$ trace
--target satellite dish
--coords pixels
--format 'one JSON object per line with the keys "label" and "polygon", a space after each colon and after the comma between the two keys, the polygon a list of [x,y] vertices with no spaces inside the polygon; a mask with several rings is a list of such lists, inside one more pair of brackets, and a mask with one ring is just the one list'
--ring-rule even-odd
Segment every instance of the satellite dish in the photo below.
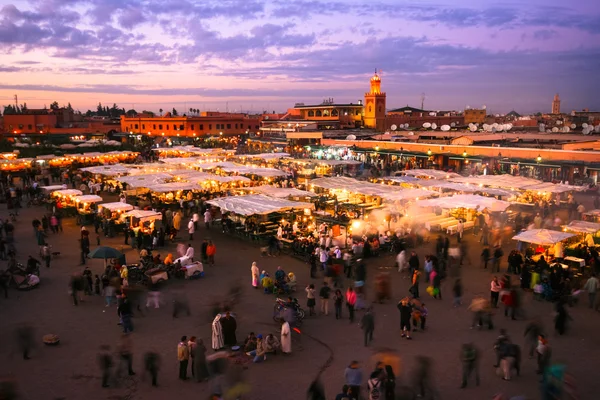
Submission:
{"label": "satellite dish", "polygon": [[495,117],[498,118],[500,117],[500,114],[495,114]]}
{"label": "satellite dish", "polygon": [[483,127],[484,130],[487,130],[489,125],[484,123],[482,127]]}
{"label": "satellite dish", "polygon": [[545,132],[545,125],[543,124],[539,124],[539,131],[541,132]]}
{"label": "satellite dish", "polygon": [[596,133],[600,133],[600,125],[596,125],[594,129]]}
{"label": "satellite dish", "polygon": [[546,132],[547,133],[551,133],[551,129],[547,129]]}
{"label": "satellite dish", "polygon": [[445,132],[449,131],[450,130],[450,126],[448,125],[442,125],[440,129]]}
{"label": "satellite dish", "polygon": [[357,137],[354,135],[348,135],[346,138],[346,140],[348,140],[352,141],[356,140]]}
{"label": "satellite dish", "polygon": [[563,132],[567,133],[570,132],[570,128],[568,126],[564,126],[563,128]]}
{"label": "satellite dish", "polygon": [[492,126],[491,131],[492,133],[496,133],[497,132],[497,128],[493,127]]}
{"label": "satellite dish", "polygon": [[437,129],[437,125],[438,124],[435,123],[431,124],[431,129],[433,129],[433,130]]}
{"label": "satellite dish", "polygon": [[495,124],[492,124],[493,129],[494,128],[498,128],[499,124],[497,123],[493,123]]}
{"label": "satellite dish", "polygon": [[486,110],[487,108],[486,104],[485,106],[484,104],[482,107],[483,110]]}
{"label": "satellite dish", "polygon": [[576,124],[571,124],[570,127],[572,129],[576,129]]}
{"label": "satellite dish", "polygon": [[414,132],[410,131],[412,132],[408,132],[408,136],[414,136]]}
{"label": "satellite dish", "polygon": [[423,128],[430,128],[432,126],[431,123],[427,122],[425,123],[423,123]]}
{"label": "satellite dish", "polygon": [[468,104],[465,108],[466,110],[467,108],[467,110],[471,108]]}
{"label": "satellite dish", "polygon": [[470,131],[473,132],[477,131],[477,127],[473,125],[472,124],[469,128]]}
{"label": "satellite dish", "polygon": [[588,126],[588,124],[587,123],[583,123],[582,126],[582,128],[587,128]]}
{"label": "satellite dish", "polygon": [[556,127],[553,127],[552,130],[553,133],[555,133],[559,131],[560,130]]}
{"label": "satellite dish", "polygon": [[557,125],[562,125],[563,123],[564,122],[559,120],[557,121],[556,122]]}
{"label": "satellite dish", "polygon": [[434,116],[437,114],[435,112],[431,112],[430,111],[429,116]]}
{"label": "satellite dish", "polygon": [[405,129],[408,129],[409,127],[409,123],[405,123],[404,126]]}
{"label": "satellite dish", "polygon": [[455,121],[454,123],[453,121],[450,125],[452,126],[450,127],[455,127],[456,125]]}
{"label": "satellite dish", "polygon": [[391,124],[391,130],[394,131],[397,129],[397,125],[393,124],[392,126]]}
{"label": "satellite dish", "polygon": [[585,135],[587,135],[591,133],[590,127],[585,127],[582,132]]}

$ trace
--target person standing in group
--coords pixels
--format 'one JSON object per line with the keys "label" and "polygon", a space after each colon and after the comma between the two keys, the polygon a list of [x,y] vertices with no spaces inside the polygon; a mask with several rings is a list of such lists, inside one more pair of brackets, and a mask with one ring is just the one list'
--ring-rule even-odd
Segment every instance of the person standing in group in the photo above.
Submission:
{"label": "person standing in group", "polygon": [[206,252],[208,264],[210,266],[214,266],[215,264],[216,247],[213,242],[209,240],[207,245]]}
{"label": "person standing in group", "polygon": [[364,346],[367,347],[369,343],[373,340],[373,336],[375,324],[374,316],[372,312],[372,308],[370,306],[366,311],[361,320],[360,325],[363,331],[364,337]]}
{"label": "person standing in group", "polygon": [[221,321],[220,323],[221,318],[221,314],[217,314],[214,319],[212,323],[212,349],[216,351],[221,350],[224,346],[224,340],[222,330]]}
{"label": "person standing in group", "polygon": [[375,371],[367,381],[367,388],[369,395],[369,400],[380,400],[384,391],[383,385],[384,379],[384,375],[383,371]]}
{"label": "person standing in group", "polygon": [[496,246],[493,254],[492,273],[496,270],[496,272],[500,272],[500,268],[501,258],[504,254],[500,246]]}
{"label": "person standing in group", "polygon": [[412,269],[412,267],[411,266],[412,276],[412,285],[409,290],[410,292],[413,296],[413,298],[418,299],[419,297],[419,281],[421,273],[418,269]]}
{"label": "person standing in group", "polygon": [[196,231],[198,230],[199,218],[200,220],[199,214],[195,211],[192,216],[192,219],[194,227],[194,231]]}
{"label": "person standing in group", "polygon": [[203,263],[207,263],[208,257],[207,259],[207,254],[208,240],[206,239],[204,239],[202,244],[201,247],[201,262]]}
{"label": "person standing in group", "polygon": [[195,336],[191,336],[187,343],[187,344],[189,351],[189,355],[191,368],[191,372],[192,378],[196,376],[194,357],[196,352],[196,347],[197,345]]}
{"label": "person standing in group", "polygon": [[187,342],[187,336],[182,336],[180,341],[177,347],[177,355],[179,363],[179,380],[187,380],[187,370],[189,359],[189,350]]}
{"label": "person standing in group", "polygon": [[352,287],[349,287],[346,292],[346,303],[349,311],[349,315],[350,323],[354,323],[354,308],[356,304],[357,298],[357,297],[356,293]]}
{"label": "person standing in group", "polygon": [[496,276],[494,276],[491,282],[490,287],[491,303],[492,307],[496,308],[498,307],[499,295],[501,288],[501,286]]}
{"label": "person standing in group", "polygon": [[327,282],[324,282],[323,286],[320,290],[319,295],[321,304],[321,314],[328,315],[329,303],[330,296],[331,290]]}
{"label": "person standing in group", "polygon": [[226,311],[225,317],[221,318],[220,321],[222,329],[224,342],[225,346],[232,347],[237,345],[236,330],[237,332],[237,322],[235,318],[231,315],[230,311]]}
{"label": "person standing in group", "polygon": [[131,338],[131,334],[124,333],[121,337],[121,341],[119,345],[119,351],[120,361],[119,366],[117,370],[117,376],[121,377],[120,376],[123,363],[125,363],[128,371],[129,376],[136,375],[132,368],[133,362],[133,348]]}
{"label": "person standing in group", "polygon": [[484,269],[487,269],[488,263],[491,256],[489,247],[486,246],[482,251],[481,256],[482,261]]}
{"label": "person standing in group", "polygon": [[100,353],[98,356],[98,360],[102,373],[102,387],[105,388],[109,387],[108,381],[109,383],[110,374],[113,363],[113,359],[110,351],[110,347],[106,345],[102,345],[100,348]]}
{"label": "person standing in group", "polygon": [[402,332],[401,338],[407,337],[408,341],[412,339],[410,335],[410,324],[412,313],[412,307],[407,298],[400,300],[397,306],[400,312],[400,328]]}
{"label": "person standing in group", "polygon": [[350,387],[351,394],[353,399],[360,399],[360,390],[362,383],[362,370],[359,365],[358,361],[352,361],[349,366],[345,370],[344,375],[345,379],[345,383]]}
{"label": "person standing in group", "polygon": [[459,219],[457,226],[457,242],[460,243],[461,243],[463,236],[464,231],[464,227],[463,220],[461,219]]}
{"label": "person standing in group", "polygon": [[314,284],[310,284],[309,286],[305,288],[305,289],[307,296],[307,306],[309,310],[309,316],[315,315],[315,311],[314,308],[316,303],[315,296],[315,291]]}
{"label": "person standing in group", "polygon": [[148,351],[144,356],[144,363],[145,371],[150,374],[151,378],[152,386],[158,386],[157,379],[158,373],[160,366],[160,358],[159,354],[154,351]]}
{"label": "person standing in group", "polygon": [[344,297],[340,289],[336,289],[334,295],[334,301],[335,315],[336,319],[338,319],[342,318],[342,306],[344,298]]}
{"label": "person standing in group", "polygon": [[478,351],[472,343],[466,343],[468,344],[463,344],[460,359],[461,357],[462,369],[462,383],[460,388],[464,388],[467,386],[467,382],[470,376],[474,371],[475,377],[476,386],[479,386],[480,383],[478,367]]}
{"label": "person standing in group", "polygon": [[259,273],[260,275],[259,269],[256,262],[253,262],[251,268],[251,278],[252,286],[256,289],[258,289],[259,282]]}
{"label": "person standing in group", "polygon": [[207,350],[202,339],[196,341],[193,351],[193,355],[190,354],[193,361],[193,365],[192,368],[196,382],[207,381],[210,375],[208,369],[206,358],[206,352]]}
{"label": "person standing in group", "polygon": [[292,350],[291,332],[289,323],[288,322],[284,320],[281,326],[281,341],[280,341],[282,353],[285,355],[287,355],[291,354]]}

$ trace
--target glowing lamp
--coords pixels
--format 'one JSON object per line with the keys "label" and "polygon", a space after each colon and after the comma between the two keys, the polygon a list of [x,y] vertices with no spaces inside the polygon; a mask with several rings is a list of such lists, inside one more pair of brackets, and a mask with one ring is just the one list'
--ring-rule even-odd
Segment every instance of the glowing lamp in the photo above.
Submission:
{"label": "glowing lamp", "polygon": [[538,155],[538,157],[536,159],[538,163],[542,161],[542,159],[541,155]]}
{"label": "glowing lamp", "polygon": [[463,157],[467,157],[467,155],[468,155],[466,151],[465,150],[462,154]]}
{"label": "glowing lamp", "polygon": [[427,153],[430,157],[432,153],[431,149],[428,149]]}

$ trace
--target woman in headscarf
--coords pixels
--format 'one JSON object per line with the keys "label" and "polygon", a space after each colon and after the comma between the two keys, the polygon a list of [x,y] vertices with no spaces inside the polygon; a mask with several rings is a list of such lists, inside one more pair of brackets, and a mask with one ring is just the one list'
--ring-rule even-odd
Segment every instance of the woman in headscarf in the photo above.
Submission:
{"label": "woman in headscarf", "polygon": [[212,323],[212,346],[213,350],[217,351],[224,347],[224,342],[221,324],[220,319],[221,321],[221,314],[217,314],[215,318]]}
{"label": "woman in headscarf", "polygon": [[164,260],[163,263],[165,265],[169,265],[173,264],[173,256],[170,252]]}
{"label": "woman in headscarf", "polygon": [[259,269],[256,262],[253,262],[251,268],[251,274],[252,282],[252,286],[256,289],[258,288],[259,280]]}

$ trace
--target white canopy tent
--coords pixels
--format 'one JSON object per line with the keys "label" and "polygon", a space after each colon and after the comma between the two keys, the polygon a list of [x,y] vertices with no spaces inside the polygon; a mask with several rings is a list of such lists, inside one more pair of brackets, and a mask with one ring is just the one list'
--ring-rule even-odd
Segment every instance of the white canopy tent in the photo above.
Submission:
{"label": "white canopy tent", "polygon": [[143,174],[121,177],[116,178],[117,181],[128,184],[132,188],[148,187],[150,185],[154,185],[158,184],[163,183],[167,180],[172,178],[170,174],[164,173],[151,173],[147,174]]}
{"label": "white canopy tent", "polygon": [[132,210],[123,214],[123,216],[128,217],[133,217],[137,218],[141,220],[162,220],[162,214],[158,212],[150,210]]}
{"label": "white canopy tent", "polygon": [[290,155],[289,153],[279,152],[281,153],[270,153],[250,154],[237,155],[236,158],[249,159],[261,159],[266,160],[279,159],[287,157],[291,156]]}
{"label": "white canopy tent", "polygon": [[76,202],[81,203],[98,203],[103,201],[103,198],[99,196],[95,195],[82,195],[74,198]]}
{"label": "white canopy tent", "polygon": [[80,170],[84,172],[89,172],[95,174],[99,174],[103,175],[112,176],[126,174],[130,172],[132,168],[124,165],[118,164],[108,165],[96,166],[81,168]]}
{"label": "white canopy tent", "polygon": [[294,197],[313,197],[317,196],[313,192],[301,190],[294,188],[280,188],[268,185],[261,186],[249,188],[247,188],[255,192],[270,196],[271,197],[281,198]]}
{"label": "white canopy tent", "polygon": [[577,235],[574,234],[558,231],[549,230],[545,229],[533,229],[531,230],[524,231],[513,237],[512,239],[518,241],[547,246],[552,245]]}
{"label": "white canopy tent", "polygon": [[39,188],[49,193],[54,192],[60,190],[65,190],[67,189],[67,185],[53,185],[49,186],[42,186]]}
{"label": "white canopy tent", "polygon": [[98,207],[99,212],[104,208],[109,210],[112,212],[116,212],[129,211],[134,209],[133,205],[127,204],[129,203],[117,202],[110,202],[112,203],[107,203],[99,204]]}
{"label": "white canopy tent", "polygon": [[449,179],[459,177],[461,176],[452,172],[448,172],[439,170],[429,169],[414,169],[410,170],[402,171],[405,175],[417,177],[426,177],[432,179]]}
{"label": "white canopy tent", "polygon": [[207,203],[220,208],[222,212],[230,212],[241,215],[267,214],[277,212],[298,209],[313,209],[314,205],[311,203],[297,202],[274,198],[258,194],[260,195],[235,196],[218,198],[207,201]]}
{"label": "white canopy tent", "polygon": [[541,181],[534,179],[504,174],[502,175],[483,175],[464,177],[459,176],[450,178],[451,181],[465,184],[487,186],[500,187],[512,189],[521,189],[526,187],[542,183]]}
{"label": "white canopy tent", "polygon": [[231,163],[221,163],[219,165],[224,172],[232,173],[236,173],[240,175],[255,175],[268,178],[271,177],[278,177],[287,176],[288,174],[278,169],[272,168],[264,168],[253,166],[249,166]]}
{"label": "white canopy tent", "polygon": [[587,221],[574,220],[567,225],[563,228],[568,231],[580,233],[586,233],[595,234],[600,231],[600,223],[596,223]]}
{"label": "white canopy tent", "polygon": [[53,195],[58,196],[80,196],[83,194],[82,191],[75,189],[63,189],[61,190],[57,190],[52,193]]}
{"label": "white canopy tent", "polygon": [[503,211],[510,206],[509,202],[498,200],[494,198],[468,194],[464,194],[462,195],[457,195],[424,200],[419,200],[416,205],[420,207],[439,207],[448,209],[457,208],[463,208],[481,210],[488,208],[491,211]]}
{"label": "white canopy tent", "polygon": [[318,178],[309,182],[312,187],[319,187],[330,190],[345,190],[352,193],[356,193],[374,196],[378,196],[385,200],[390,201],[409,200],[434,196],[437,193],[421,189],[403,189],[393,186],[382,184],[376,184],[345,177],[331,177],[327,178]]}
{"label": "white canopy tent", "polygon": [[187,182],[171,182],[167,183],[162,183],[152,184],[144,187],[153,192],[160,193],[165,193],[183,190],[199,190],[200,188],[197,183]]}
{"label": "white canopy tent", "polygon": [[420,183],[424,181],[422,180],[412,176],[390,176],[392,177],[388,177],[380,178],[386,181],[390,181],[396,183],[421,184]]}
{"label": "white canopy tent", "polygon": [[524,187],[525,190],[540,192],[545,193],[560,193],[574,191],[580,191],[586,188],[582,186],[577,186],[561,184],[556,184],[548,182],[545,182],[534,185]]}

